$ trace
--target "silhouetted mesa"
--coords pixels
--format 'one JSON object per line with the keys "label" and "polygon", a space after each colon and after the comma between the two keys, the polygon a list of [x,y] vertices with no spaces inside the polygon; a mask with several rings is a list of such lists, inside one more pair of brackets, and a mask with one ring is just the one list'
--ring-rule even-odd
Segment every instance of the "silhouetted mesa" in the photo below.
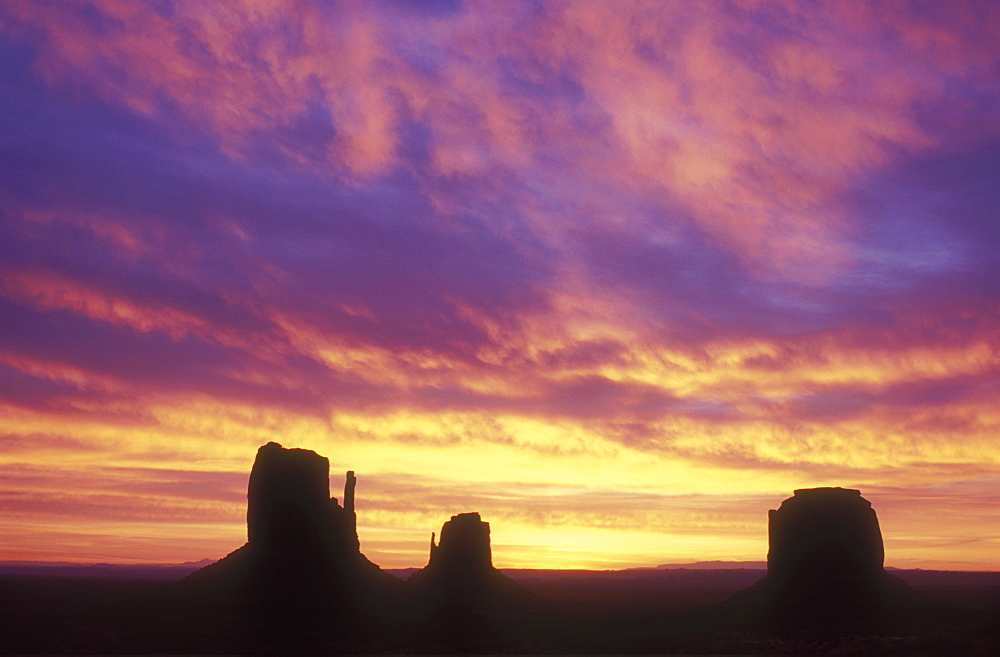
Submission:
{"label": "silhouetted mesa", "polygon": [[429,599],[430,604],[446,609],[510,611],[523,604],[530,606],[538,601],[536,596],[492,566],[489,524],[481,520],[479,512],[457,514],[443,525],[437,545],[432,533],[429,562],[425,568],[411,575],[408,582],[422,596]]}
{"label": "silhouetted mesa", "polygon": [[761,620],[773,626],[791,628],[862,629],[879,627],[889,619],[920,605],[919,595],[900,580],[884,571],[884,549],[877,516],[870,502],[862,497],[859,490],[839,488],[799,489],[777,509],[769,511],[769,547],[767,576],[752,587],[734,597],[733,601],[748,605]]}
{"label": "silhouetted mesa", "polygon": [[777,509],[769,511],[768,580],[772,589],[771,612],[775,621],[782,623],[827,625],[831,622],[877,622],[886,610],[884,555],[881,533],[874,509],[858,490],[838,488],[799,489]]}
{"label": "silhouetted mesa", "polygon": [[[305,449],[287,449],[273,441],[259,448],[248,482],[247,543],[221,560],[195,572],[179,582],[158,589],[123,614],[123,619],[143,632],[166,632],[152,644],[182,651],[206,641],[210,649],[244,651],[259,645],[278,645],[294,639],[310,646],[333,641],[346,641],[366,627],[376,624],[399,603],[403,583],[371,562],[360,552],[353,506],[356,480],[352,471],[347,474],[344,508],[329,496],[329,459]],[[157,628],[149,627],[149,620],[157,618]]]}
{"label": "silhouetted mesa", "polygon": [[838,488],[796,489],[793,497],[785,500],[778,509],[769,511],[769,534],[768,577],[781,586],[810,586],[846,588],[870,581],[883,573],[884,551],[878,520],[870,502],[862,498],[859,490]]}
{"label": "silhouetted mesa", "polygon": [[435,568],[475,572],[492,570],[492,562],[489,523],[483,522],[478,512],[457,514],[442,526],[440,542],[435,546],[435,537],[432,533],[428,568]]}
{"label": "silhouetted mesa", "polygon": [[248,488],[248,543],[245,547],[249,554],[247,575],[263,589],[287,594],[299,589],[335,596],[343,606],[358,596],[368,596],[379,583],[393,585],[396,581],[392,576],[381,571],[361,554],[354,507],[356,480],[353,471],[347,472],[344,493],[345,506],[341,507],[336,499],[329,496],[329,459],[309,450],[284,448],[279,443],[271,442],[259,448],[251,473]]}
{"label": "silhouetted mesa", "polygon": [[353,471],[347,473],[344,509],[329,494],[329,459],[309,450],[283,448],[279,443],[269,442],[258,450],[249,480],[247,520],[249,544],[256,550],[274,557],[297,559],[324,559],[336,554],[347,554],[359,550],[360,545],[356,531],[356,518],[354,510],[354,491],[356,480]]}

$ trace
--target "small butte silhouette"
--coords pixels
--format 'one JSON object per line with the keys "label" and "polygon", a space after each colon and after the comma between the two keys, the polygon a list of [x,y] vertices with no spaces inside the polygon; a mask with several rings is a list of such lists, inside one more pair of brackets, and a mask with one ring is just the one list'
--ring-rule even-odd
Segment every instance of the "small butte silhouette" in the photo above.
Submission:
{"label": "small butte silhouette", "polygon": [[[435,653],[534,652],[538,653],[595,652],[783,653],[837,651],[841,654],[899,653],[898,635],[913,637],[909,652],[947,647],[990,651],[996,642],[989,629],[992,618],[974,615],[919,592],[885,570],[883,542],[876,512],[857,490],[838,488],[800,489],[769,514],[769,547],[766,576],[722,602],[667,612],[655,609],[587,609],[542,598],[493,567],[489,525],[476,511],[454,514],[431,539],[428,563],[405,581],[379,568],[361,553],[355,508],[356,476],[347,471],[342,504],[329,491],[330,460],[307,449],[287,449],[273,441],[259,448],[248,481],[247,542],[222,559],[178,581],[96,611],[55,643],[35,645],[42,652]],[[953,638],[955,627],[967,630],[961,640]],[[941,644],[941,635],[951,636],[952,644]]]}

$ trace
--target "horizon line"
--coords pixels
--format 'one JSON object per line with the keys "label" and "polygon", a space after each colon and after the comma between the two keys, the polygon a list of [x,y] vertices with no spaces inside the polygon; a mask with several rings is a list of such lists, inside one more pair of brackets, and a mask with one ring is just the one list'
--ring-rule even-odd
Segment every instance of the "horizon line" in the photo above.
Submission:
{"label": "horizon line", "polygon": [[[767,570],[766,560],[703,560],[702,561],[669,563],[646,566],[632,566],[620,568],[552,568],[530,567],[496,567],[502,571],[579,572],[615,572],[638,571],[675,570],[685,569],[691,566],[702,566],[697,570]],[[140,568],[182,568],[197,565],[197,570],[222,560],[207,557],[201,560],[181,562],[85,562],[63,561],[0,560],[0,568],[9,567],[47,567],[52,568],[91,567]],[[986,573],[1000,573],[1000,568],[977,567],[949,568],[927,567],[904,567],[885,565],[884,570]],[[400,566],[386,567],[376,564],[383,571],[419,570],[427,566]],[[707,564],[761,564],[760,567],[741,566],[734,568],[712,568]]]}

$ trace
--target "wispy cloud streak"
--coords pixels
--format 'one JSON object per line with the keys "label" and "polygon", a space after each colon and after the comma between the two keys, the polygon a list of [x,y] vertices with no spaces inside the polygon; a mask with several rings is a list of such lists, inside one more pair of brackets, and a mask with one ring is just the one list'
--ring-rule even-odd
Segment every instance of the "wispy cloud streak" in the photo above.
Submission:
{"label": "wispy cloud streak", "polygon": [[[627,559],[654,564],[709,546],[681,538],[704,526],[722,557],[758,558],[759,541],[744,541],[754,510],[736,500],[778,499],[800,486],[852,485],[876,492],[902,525],[883,528],[904,559],[998,566],[974,523],[925,518],[936,538],[920,543],[919,516],[900,513],[933,489],[935,514],[966,503],[966,518],[985,519],[989,511],[962,491],[996,492],[1000,323],[996,172],[1000,163],[996,35],[1000,14],[994,3],[728,2],[366,3],[7,2],[0,10],[0,449],[4,499],[17,508],[18,555],[56,539],[66,557],[86,553],[129,559],[142,543],[96,537],[86,523],[120,503],[126,525],[163,500],[160,537],[199,526],[199,550],[229,541],[240,501],[234,487],[261,441],[309,446],[374,479],[372,528],[392,565],[413,565],[427,530],[472,501],[516,534],[518,560],[556,559],[546,542],[598,536],[625,506],[651,528]],[[395,488],[388,478],[404,473],[452,484],[451,494]],[[696,517],[683,510],[700,494],[723,510]],[[615,557],[580,547],[574,565]],[[72,541],[74,532],[88,533],[86,551]],[[954,545],[948,556],[934,555],[930,545]],[[207,471],[229,482],[221,496]],[[65,477],[81,494],[63,498]],[[176,472],[170,485],[152,472]]]}

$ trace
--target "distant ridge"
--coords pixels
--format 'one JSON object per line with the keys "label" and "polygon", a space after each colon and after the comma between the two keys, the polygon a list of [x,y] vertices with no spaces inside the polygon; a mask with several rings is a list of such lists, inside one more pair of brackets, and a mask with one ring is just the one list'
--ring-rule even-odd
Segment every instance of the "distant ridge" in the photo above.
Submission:
{"label": "distant ridge", "polygon": [[663,564],[650,568],[636,568],[628,570],[641,570],[650,569],[654,570],[677,569],[706,570],[725,570],[734,569],[765,570],[767,567],[767,561],[734,561],[712,560],[710,561],[701,561],[689,563],[681,563]]}
{"label": "distant ridge", "polygon": [[16,561],[0,561],[0,575],[94,579],[125,580],[129,579],[167,581],[177,580],[215,562],[215,559],[206,558],[199,561],[192,561],[180,563],[146,563],[128,564]]}

